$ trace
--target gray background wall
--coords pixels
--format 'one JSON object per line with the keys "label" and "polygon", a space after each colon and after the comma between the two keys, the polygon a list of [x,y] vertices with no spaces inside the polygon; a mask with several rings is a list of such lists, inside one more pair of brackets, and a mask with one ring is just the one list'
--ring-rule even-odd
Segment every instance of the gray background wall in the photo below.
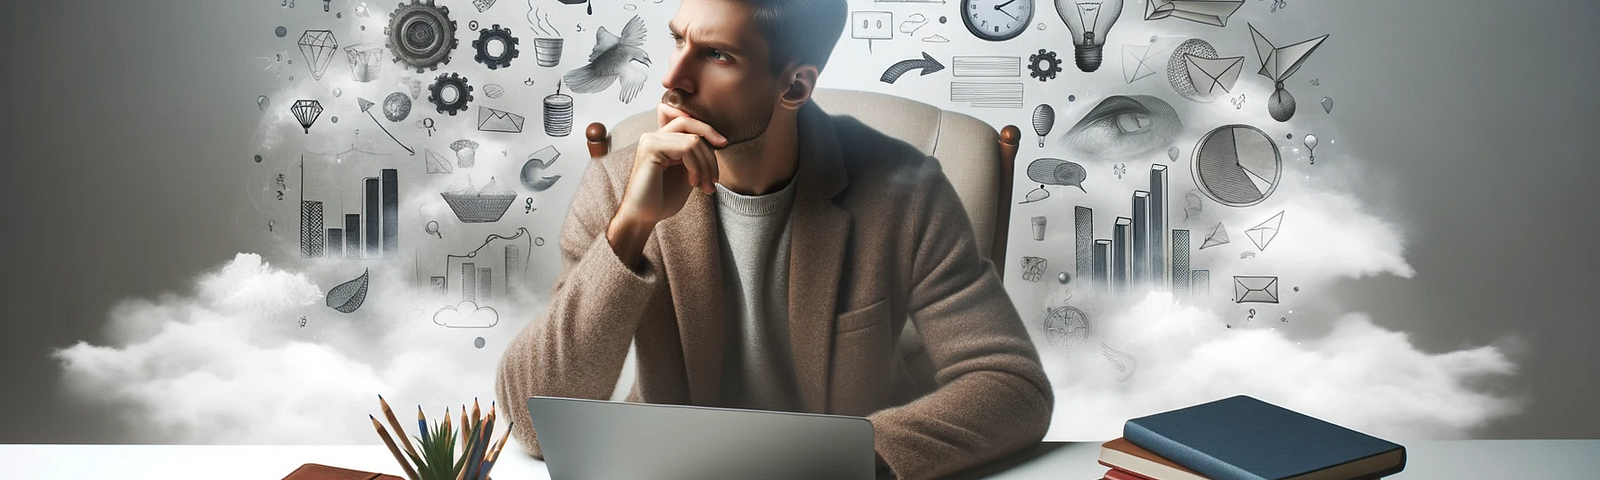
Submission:
{"label": "gray background wall", "polygon": [[[1496,421],[1476,433],[1483,438],[1600,437],[1600,379],[1590,371],[1600,359],[1600,303],[1593,300],[1600,257],[1594,246],[1596,197],[1585,190],[1598,176],[1600,97],[1592,94],[1600,66],[1592,2],[1390,1],[1290,2],[1288,9],[1317,10],[1298,22],[1347,25],[1312,61],[1346,68],[1328,91],[1339,100],[1339,128],[1364,158],[1379,158],[1368,200],[1404,226],[1414,278],[1383,276],[1338,284],[1333,295],[1370,313],[1381,326],[1406,333],[1426,352],[1495,343],[1511,353],[1520,371],[1494,388],[1523,393],[1530,401],[1521,414]],[[29,2],[8,7],[3,29],[9,114],[4,126],[4,247],[6,318],[0,348],[5,387],[0,393],[0,442],[138,442],[152,437],[111,427],[116,413],[84,404],[61,391],[59,365],[49,353],[80,340],[103,342],[106,313],[119,299],[152,298],[187,289],[194,276],[244,251],[270,251],[265,239],[236,223],[248,206],[238,191],[251,168],[252,136],[260,121],[254,97],[274,88],[260,70],[255,42],[271,28],[244,2],[174,0],[157,2]],[[1245,76],[1253,76],[1253,57],[1247,55]],[[320,2],[304,0],[299,8],[320,8]],[[1302,95],[1302,111],[1316,106]],[[1055,15],[1041,2],[1039,16]]]}

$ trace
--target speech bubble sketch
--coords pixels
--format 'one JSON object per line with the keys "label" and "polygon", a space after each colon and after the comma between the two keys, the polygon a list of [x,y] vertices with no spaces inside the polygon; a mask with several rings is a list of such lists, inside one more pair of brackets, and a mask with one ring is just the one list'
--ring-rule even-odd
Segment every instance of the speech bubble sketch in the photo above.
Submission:
{"label": "speech bubble sketch", "polygon": [[889,40],[893,38],[894,28],[892,13],[887,11],[857,11],[851,13],[851,37],[855,39],[864,39],[868,41],[869,54],[872,50],[872,40]]}
{"label": "speech bubble sketch", "polygon": [[450,328],[489,328],[498,324],[498,312],[491,307],[481,306],[471,301],[463,301],[456,305],[443,307],[433,315],[434,324]]}

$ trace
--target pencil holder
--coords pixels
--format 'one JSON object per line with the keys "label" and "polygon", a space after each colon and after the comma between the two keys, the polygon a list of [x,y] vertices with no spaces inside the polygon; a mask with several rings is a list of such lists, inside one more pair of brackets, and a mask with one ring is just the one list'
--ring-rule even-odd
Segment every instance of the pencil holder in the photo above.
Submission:
{"label": "pencil holder", "polygon": [[461,408],[460,423],[454,426],[447,407],[442,422],[436,420],[430,425],[419,405],[416,419],[419,436],[407,437],[405,431],[385,400],[379,395],[380,405],[388,425],[395,433],[391,435],[382,421],[369,414],[376,431],[410,480],[490,480],[489,473],[503,448],[510,432],[510,424],[497,443],[492,439],[495,423],[495,409],[492,403],[487,415],[481,414],[475,398],[470,417],[464,404]]}

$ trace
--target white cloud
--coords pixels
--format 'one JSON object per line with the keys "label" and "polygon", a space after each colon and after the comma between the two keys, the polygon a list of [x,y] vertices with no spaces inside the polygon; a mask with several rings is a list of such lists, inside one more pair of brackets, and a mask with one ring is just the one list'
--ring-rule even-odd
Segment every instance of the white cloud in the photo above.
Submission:
{"label": "white cloud", "polygon": [[[69,390],[80,398],[118,410],[127,428],[142,440],[156,442],[237,443],[370,443],[376,437],[364,415],[379,412],[376,395],[383,393],[401,418],[408,418],[419,403],[432,416],[478,397],[485,409],[493,399],[493,375],[502,347],[521,325],[505,325],[492,329],[451,330],[433,325],[423,314],[443,304],[429,295],[409,291],[399,276],[372,275],[374,292],[385,292],[381,301],[371,301],[352,314],[338,313],[322,305],[322,290],[304,274],[275,269],[253,254],[241,254],[219,269],[202,276],[192,294],[123,302],[112,310],[110,342],[106,345],[80,343],[57,351]],[[335,261],[319,264],[314,276],[336,279],[355,267]],[[475,348],[472,343],[479,335],[495,347]],[[520,304],[506,309],[520,314],[531,308]]]}

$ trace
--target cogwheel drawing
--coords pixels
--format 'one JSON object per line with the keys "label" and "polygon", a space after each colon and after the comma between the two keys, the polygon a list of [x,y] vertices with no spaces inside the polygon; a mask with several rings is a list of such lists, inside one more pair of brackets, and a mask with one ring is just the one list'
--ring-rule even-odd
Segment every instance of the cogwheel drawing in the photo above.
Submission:
{"label": "cogwheel drawing", "polygon": [[401,3],[391,15],[389,23],[385,30],[387,45],[395,62],[404,63],[422,74],[425,69],[437,70],[438,66],[449,62],[450,52],[459,45],[455,37],[456,23],[449,18],[449,7],[436,6],[433,0],[412,0],[409,4]]}
{"label": "cogwheel drawing", "polygon": [[467,82],[467,78],[456,73],[440,74],[429,88],[428,100],[435,105],[439,113],[447,113],[453,117],[459,112],[467,109],[468,104],[473,98],[471,94],[472,88]]}
{"label": "cogwheel drawing", "polygon": [[[472,46],[476,51],[475,60],[485,65],[492,70],[502,67],[509,67],[512,59],[516,58],[520,55],[516,47],[518,39],[513,36],[509,28],[501,28],[499,24],[494,24],[491,28],[480,30],[480,39],[472,41]],[[497,41],[501,44],[499,56],[491,54],[490,45]]]}
{"label": "cogwheel drawing", "polygon": [[[1061,62],[1057,57],[1057,52],[1040,49],[1038,53],[1030,55],[1029,64],[1030,75],[1042,82],[1056,78],[1058,72],[1062,71]],[[1041,63],[1048,65],[1047,67],[1042,67]]]}

